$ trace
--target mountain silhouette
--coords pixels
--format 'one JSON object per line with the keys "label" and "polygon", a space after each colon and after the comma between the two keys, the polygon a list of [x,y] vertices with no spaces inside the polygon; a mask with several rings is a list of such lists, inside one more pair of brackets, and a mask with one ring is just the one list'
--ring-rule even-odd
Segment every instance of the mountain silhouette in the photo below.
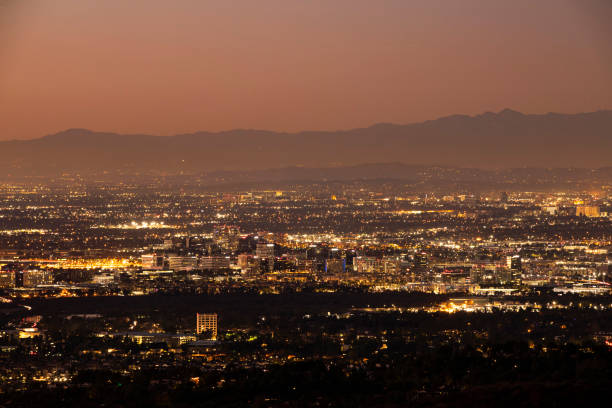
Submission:
{"label": "mountain silhouette", "polygon": [[203,132],[166,136],[96,132],[84,129],[71,129],[37,139],[0,142],[3,159],[0,163],[0,172],[6,175],[26,175],[47,176],[76,172],[87,174],[106,172],[173,174],[219,171],[256,170],[290,167],[345,167],[365,163],[398,163],[476,168],[543,167],[577,167],[594,168],[612,165],[612,110],[587,113],[532,115],[506,109],[497,113],[487,112],[476,116],[454,115],[424,122],[404,125],[381,123],[366,128],[338,131],[312,131],[289,133],[243,129],[220,132]]}

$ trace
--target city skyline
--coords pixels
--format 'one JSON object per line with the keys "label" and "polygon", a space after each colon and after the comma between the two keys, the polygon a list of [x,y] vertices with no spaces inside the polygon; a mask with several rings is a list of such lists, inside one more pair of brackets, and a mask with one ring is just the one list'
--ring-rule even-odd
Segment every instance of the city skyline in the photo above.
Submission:
{"label": "city skyline", "polygon": [[606,405],[612,385],[612,21],[611,0],[129,0],[0,0],[0,407],[255,408],[524,407],[577,407]]}

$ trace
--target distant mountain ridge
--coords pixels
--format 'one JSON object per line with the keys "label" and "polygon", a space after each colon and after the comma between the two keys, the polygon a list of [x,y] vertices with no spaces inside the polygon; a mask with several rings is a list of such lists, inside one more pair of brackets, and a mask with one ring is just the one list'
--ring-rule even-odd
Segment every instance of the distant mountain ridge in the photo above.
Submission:
{"label": "distant mountain ridge", "polygon": [[79,129],[71,129],[37,139],[0,142],[0,172],[5,175],[53,175],[69,172],[92,174],[111,171],[160,174],[191,174],[214,171],[259,170],[300,166],[313,168],[344,167],[365,163],[402,163],[477,168],[542,167],[577,167],[592,168],[612,166],[612,110],[587,113],[532,115],[506,109],[498,113],[486,112],[477,116],[455,115],[418,123],[403,125],[383,123],[364,128],[338,131],[310,131],[291,133],[242,129],[219,132],[200,132],[170,136],[159,136],[136,134],[125,135]]}

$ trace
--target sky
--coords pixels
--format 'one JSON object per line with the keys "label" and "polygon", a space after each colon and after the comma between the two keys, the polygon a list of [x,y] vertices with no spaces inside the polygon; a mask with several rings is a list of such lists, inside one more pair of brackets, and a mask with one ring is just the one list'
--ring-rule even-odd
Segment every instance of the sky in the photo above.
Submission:
{"label": "sky", "polygon": [[0,0],[0,140],[36,138],[72,127],[126,133],[172,134],[245,128],[291,131],[322,129],[331,130],[363,127],[382,122],[411,123],[453,114],[475,114],[509,108],[528,113],[562,112],[567,113],[612,109],[612,2],[606,0],[235,0]]}

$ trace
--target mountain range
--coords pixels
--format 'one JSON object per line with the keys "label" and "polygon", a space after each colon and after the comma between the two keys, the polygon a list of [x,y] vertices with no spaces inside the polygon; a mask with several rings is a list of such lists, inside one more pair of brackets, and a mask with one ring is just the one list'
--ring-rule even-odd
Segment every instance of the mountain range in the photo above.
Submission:
{"label": "mountain range", "polygon": [[403,163],[413,165],[433,165],[447,167],[495,169],[517,167],[573,167],[594,168],[612,166],[612,110],[575,114],[525,114],[507,109],[497,113],[488,112],[477,116],[455,115],[425,122],[403,125],[383,123],[364,128],[338,131],[310,131],[290,133],[243,129],[220,132],[200,132],[170,136],[107,133],[81,129],[72,129],[32,140],[14,140],[0,142],[0,175],[23,176],[51,176],[67,173],[97,174],[105,172],[143,174],[195,174],[216,171],[235,171],[277,169],[286,167],[323,168],[348,167],[366,163]]}

